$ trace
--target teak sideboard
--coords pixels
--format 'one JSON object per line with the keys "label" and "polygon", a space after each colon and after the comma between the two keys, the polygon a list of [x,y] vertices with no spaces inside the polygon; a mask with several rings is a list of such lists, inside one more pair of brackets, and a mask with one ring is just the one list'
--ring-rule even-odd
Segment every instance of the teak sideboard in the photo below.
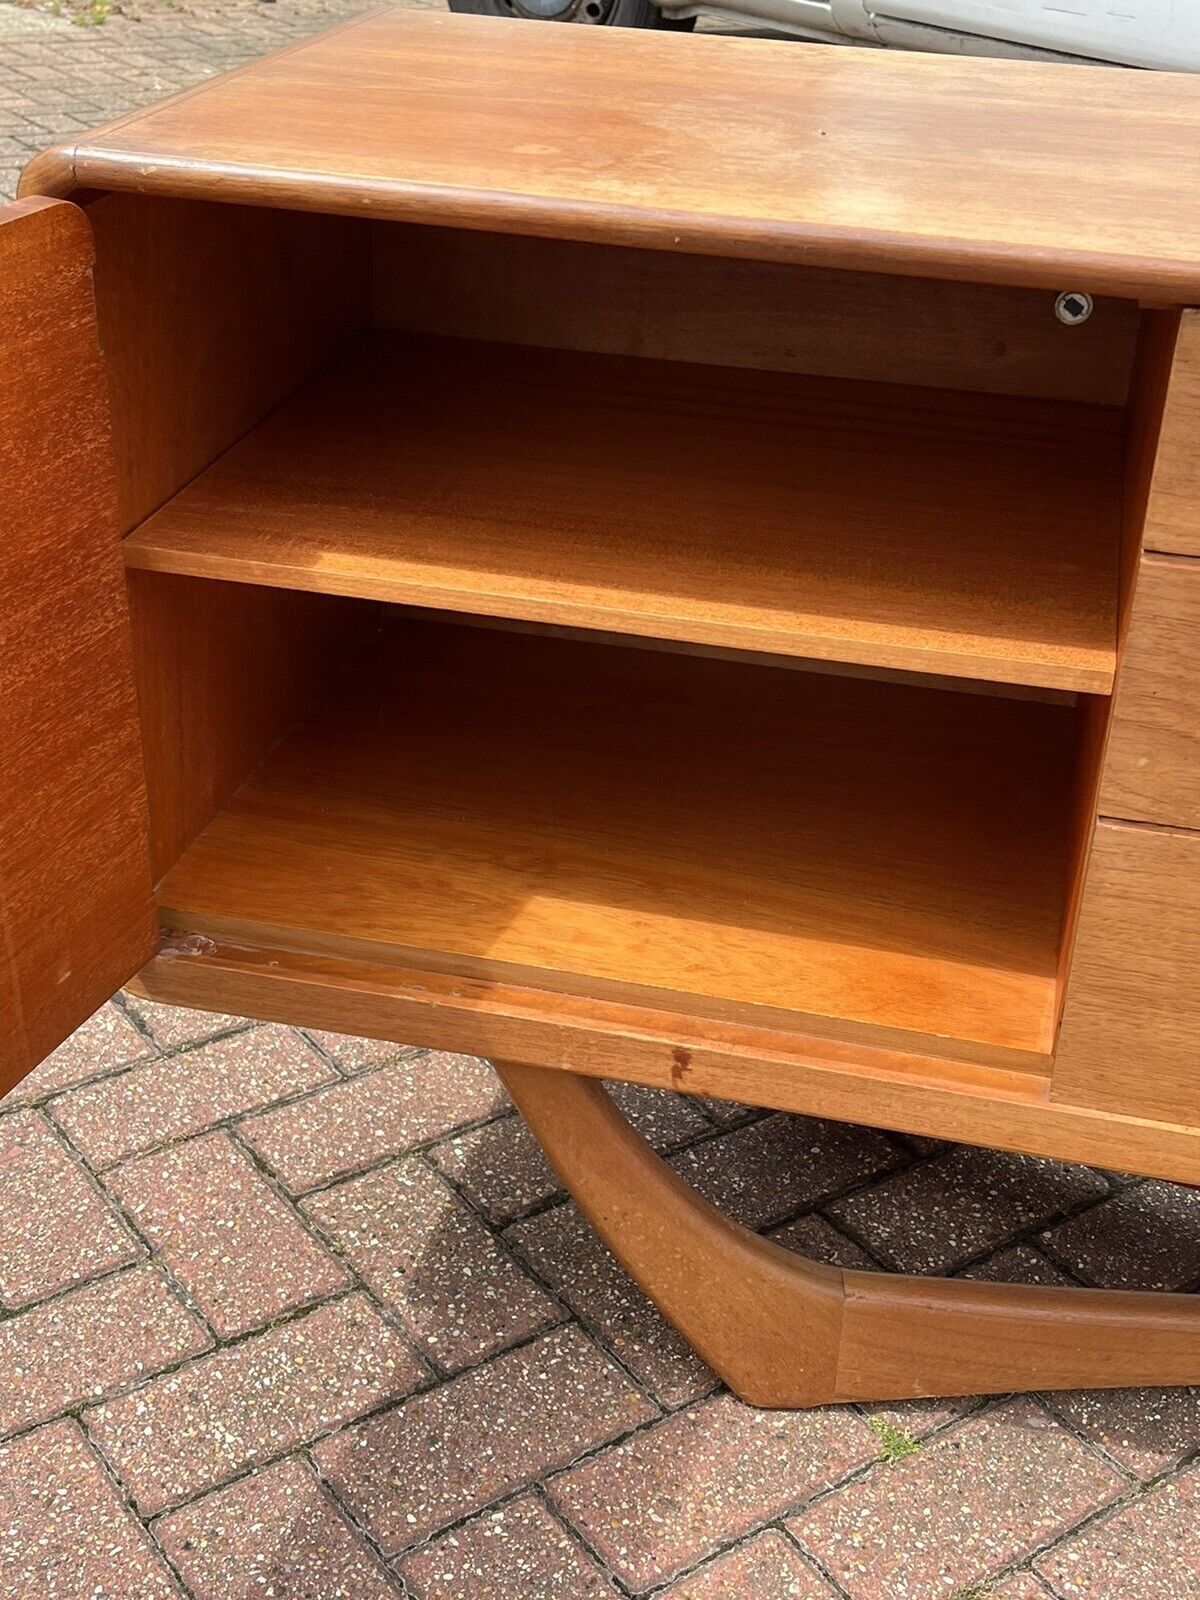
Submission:
{"label": "teak sideboard", "polygon": [[1200,1297],[970,1283],[828,1269],[743,1232],[685,1187],[622,1120],[599,1080],[620,1079],[1196,1183],[1200,1180],[1200,312],[1200,79],[1093,68],[886,54],[380,11],[36,158],[0,219],[0,469],[7,530],[0,549],[0,1058],[11,1085],[123,982],[160,1000],[488,1056],[580,1205],[627,1268],[739,1395],[764,1404],[1200,1379]]}

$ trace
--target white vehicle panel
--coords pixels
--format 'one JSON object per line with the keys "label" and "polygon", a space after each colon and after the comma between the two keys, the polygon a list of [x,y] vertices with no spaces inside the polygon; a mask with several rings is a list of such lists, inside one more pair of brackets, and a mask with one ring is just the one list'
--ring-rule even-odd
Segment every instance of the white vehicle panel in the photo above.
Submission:
{"label": "white vehicle panel", "polygon": [[1007,40],[1054,51],[1151,67],[1200,70],[1200,0],[887,0],[882,6],[869,0],[865,8],[871,15],[881,40],[886,40],[889,21],[919,23],[952,31]]}

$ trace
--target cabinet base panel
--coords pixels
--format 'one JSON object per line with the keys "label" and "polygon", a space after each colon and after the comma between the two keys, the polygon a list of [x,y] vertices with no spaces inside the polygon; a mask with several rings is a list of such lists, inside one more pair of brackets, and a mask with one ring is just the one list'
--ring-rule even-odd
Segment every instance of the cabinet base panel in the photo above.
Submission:
{"label": "cabinet base panel", "polygon": [[133,983],[135,991],[158,1001],[545,1067],[602,1079],[621,1080],[915,1134],[1095,1165],[1200,1185],[1200,1128],[1128,1116],[1051,1101],[1048,1076],[634,1006],[505,984],[288,951],[221,944],[199,935],[174,934]]}

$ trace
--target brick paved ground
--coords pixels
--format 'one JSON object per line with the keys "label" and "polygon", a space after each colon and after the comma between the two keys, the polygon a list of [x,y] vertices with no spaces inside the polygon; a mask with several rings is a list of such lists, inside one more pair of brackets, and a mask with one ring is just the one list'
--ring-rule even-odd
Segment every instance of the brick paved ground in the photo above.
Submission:
{"label": "brick paved ground", "polygon": [[[631,1285],[563,1197],[488,1067],[471,1059],[172,1010],[117,996],[0,1107],[0,1440],[0,1593],[15,1600],[193,1595],[199,1600],[366,1600],[407,1594],[425,1600],[561,1600],[664,1593],[674,1600],[967,1600],[1164,1600],[1200,1596],[1200,1391],[1151,1391],[757,1413],[733,1401]],[[1200,1277],[1200,1195],[1172,1186],[624,1088],[619,1099],[680,1172],[736,1217],[793,1247],[837,1263],[1020,1279],[1195,1288]]]}
{"label": "brick paved ground", "polygon": [[[731,1400],[622,1275],[564,1199],[486,1066],[471,1060],[164,1009],[118,996],[0,1107],[0,1592],[9,1600],[384,1600],[579,1600],[654,1592],[679,1600],[1189,1600],[1200,1595],[1200,1391],[1150,1391],[837,1409],[805,1414],[755,1413]],[[1196,1288],[1200,1283],[1200,1193],[628,1089],[621,1100],[688,1179],[748,1224],[829,1261],[1028,1280]],[[214,3],[89,28],[0,6],[1,160],[15,167],[41,145],[355,9],[355,0]]]}

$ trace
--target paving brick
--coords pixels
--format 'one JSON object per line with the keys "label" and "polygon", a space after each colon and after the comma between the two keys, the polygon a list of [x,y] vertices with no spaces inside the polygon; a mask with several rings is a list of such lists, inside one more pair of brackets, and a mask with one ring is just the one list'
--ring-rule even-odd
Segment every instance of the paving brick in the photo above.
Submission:
{"label": "paving brick", "polygon": [[458,1370],[562,1320],[561,1309],[529,1276],[440,1177],[434,1174],[420,1157],[413,1157],[313,1195],[304,1205],[305,1213],[342,1249],[359,1274],[397,1317],[424,1351],[443,1370]]}
{"label": "paving brick", "polygon": [[[492,1222],[501,1225],[563,1194],[559,1181],[521,1117],[515,1115],[469,1131],[434,1148],[431,1153],[440,1170],[450,1177]],[[637,1085],[609,1085],[610,1093],[635,1128],[660,1152],[669,1151],[712,1129],[695,1102],[687,1097]]]}
{"label": "paving brick", "polygon": [[1062,1286],[1071,1284],[1072,1280],[1034,1246],[1023,1243],[1000,1250],[984,1261],[975,1263],[963,1271],[962,1276],[976,1280],[1032,1285]]}
{"label": "paving brick", "polygon": [[164,1279],[152,1266],[136,1267],[71,1292],[19,1314],[0,1325],[0,1433],[6,1434],[155,1373],[206,1348],[210,1340],[201,1325],[174,1297]]}
{"label": "paving brick", "polygon": [[1009,1153],[959,1147],[830,1207],[830,1213],[870,1245],[875,1254],[899,1271],[927,1273],[948,1273],[986,1251],[1088,1199],[1108,1193],[1104,1178],[1089,1169]]}
{"label": "paving brick", "polygon": [[337,1033],[306,1029],[305,1033],[325,1051],[345,1074],[352,1075],[383,1066],[401,1055],[410,1056],[418,1053],[413,1047],[390,1041],[353,1037]]}
{"label": "paving brick", "polygon": [[655,1415],[651,1405],[579,1329],[569,1328],[549,1334],[408,1402],[396,1410],[321,1442],[314,1453],[323,1474],[388,1554],[401,1551]]}
{"label": "paving brick", "polygon": [[[986,1591],[986,1600],[1054,1600],[1049,1591],[1034,1574],[1026,1572],[1015,1574],[997,1586]],[[948,1600],[956,1600],[952,1595]]]}
{"label": "paving brick", "polygon": [[1139,1388],[1057,1393],[1048,1397],[1050,1406],[1126,1468],[1144,1481],[1159,1476],[1200,1447],[1200,1387],[1184,1388]]}
{"label": "paving brick", "polygon": [[1085,1281],[1102,1287],[1176,1290],[1190,1287],[1200,1280],[1200,1190],[1155,1180],[1129,1188],[1112,1199],[1042,1235],[1046,1250]]}
{"label": "paving brick", "polygon": [[151,1514],[222,1482],[411,1390],[423,1375],[415,1355],[363,1296],[357,1294],[305,1313],[292,1321],[226,1349],[219,1350],[87,1414],[89,1431],[130,1489],[141,1512]]}
{"label": "paving brick", "polygon": [[171,1050],[201,1042],[227,1032],[247,1026],[249,1020],[235,1015],[214,1013],[188,1008],[165,1005],[134,995],[126,995],[125,1002],[131,1012],[136,1015],[162,1049]]}
{"label": "paving brick", "polygon": [[946,1141],[923,1135],[908,1133],[901,1133],[896,1135],[898,1141],[915,1154],[924,1157],[930,1157],[940,1151],[948,1151],[954,1147]]}
{"label": "paving brick", "polygon": [[595,1562],[534,1497],[521,1497],[494,1511],[484,1513],[438,1539],[402,1562],[399,1568],[409,1586],[421,1600],[546,1600],[597,1600],[616,1595],[616,1589]]}
{"label": "paving brick", "polygon": [[143,1252],[135,1238],[118,1218],[40,1112],[22,1111],[0,1118],[0,1303],[12,1310],[137,1259]]}
{"label": "paving brick", "polygon": [[471,1199],[493,1224],[501,1225],[562,1194],[556,1176],[521,1117],[512,1115],[468,1131],[434,1147],[429,1154],[435,1165]]}
{"label": "paving brick", "polygon": [[666,1581],[731,1541],[770,1521],[876,1455],[877,1441],[861,1417],[849,1410],[832,1408],[799,1412],[755,1411],[725,1394],[665,1420],[568,1471],[548,1485],[552,1500],[615,1574],[635,1592]]}
{"label": "paving brick", "polygon": [[849,1239],[818,1213],[811,1213],[771,1231],[770,1239],[787,1249],[825,1264],[853,1270],[877,1270],[877,1263],[853,1241]]}
{"label": "paving brick", "polygon": [[294,1030],[267,1025],[237,1034],[170,1058],[146,1064],[114,1078],[69,1092],[53,1102],[53,1114],[91,1164],[104,1165],[147,1151],[160,1144],[195,1133],[235,1115],[319,1085],[335,1077],[335,1073]]}
{"label": "paving brick", "polygon": [[672,1163],[681,1176],[729,1216],[755,1230],[784,1220],[792,1213],[878,1173],[897,1160],[897,1153],[885,1136],[874,1130],[809,1118],[774,1115],[697,1145],[673,1158]]}
{"label": "paving brick", "polygon": [[917,1442],[925,1441],[930,1434],[979,1407],[979,1398],[961,1397],[945,1399],[937,1398],[864,1404],[863,1409],[877,1434],[881,1457],[888,1451],[889,1441],[883,1429],[895,1429]]}
{"label": "paving brick", "polygon": [[142,1036],[117,1007],[110,1002],[101,1008],[4,1097],[5,1105],[27,1105],[68,1087],[129,1065],[156,1053],[154,1047]]}
{"label": "paving brick", "polygon": [[660,1592],[661,1600],[752,1600],[836,1600],[835,1592],[782,1535],[773,1530],[760,1535],[739,1548],[708,1563],[699,1570]]}
{"label": "paving brick", "polygon": [[1034,1566],[1063,1600],[1193,1600],[1200,1596],[1200,1466],[1172,1480],[1167,1480],[1127,1506],[1095,1522],[1039,1559]]}
{"label": "paving brick", "polygon": [[0,1591],[7,1600],[166,1600],[183,1592],[144,1531],[123,1504],[119,1492],[89,1448],[78,1424],[64,1420],[36,1430],[0,1448]]}
{"label": "paving brick", "polygon": [[306,1463],[289,1458],[156,1520],[155,1533],[198,1600],[370,1600],[398,1600],[400,1590],[358,1533],[354,1531]]}
{"label": "paving brick", "polygon": [[762,1118],[765,1114],[761,1108],[754,1107],[738,1102],[704,1096],[698,1098],[697,1102],[702,1108],[707,1116],[717,1125],[723,1127],[731,1127],[745,1122]]}
{"label": "paving brick", "polygon": [[220,1131],[127,1164],[108,1177],[109,1188],[120,1199],[176,1279],[223,1339],[246,1333],[287,1311],[346,1287],[351,1280],[344,1266],[307,1232],[292,1207],[275,1193],[266,1179],[227,1134]]}
{"label": "paving brick", "polygon": [[718,1380],[625,1272],[573,1204],[563,1204],[513,1225],[505,1235],[514,1247],[599,1338],[665,1406],[675,1407],[710,1392]]}
{"label": "paving brick", "polygon": [[878,1464],[863,1478],[816,1503],[790,1523],[791,1530],[855,1600],[916,1600],[981,1584],[1120,1494],[1125,1481],[1033,1402],[1020,1399],[968,1419],[903,1460]]}
{"label": "paving brick", "polygon": [[245,1138],[292,1192],[303,1192],[323,1182],[364,1169],[465,1124],[492,1115],[507,1102],[499,1081],[486,1063],[470,1057],[432,1052],[332,1085],[306,1100],[245,1120],[240,1129]]}
{"label": "paving brick", "polygon": [[609,1082],[604,1085],[619,1108],[638,1132],[659,1151],[668,1151],[692,1139],[711,1132],[712,1120],[705,1114],[699,1099],[663,1089],[634,1084]]}

